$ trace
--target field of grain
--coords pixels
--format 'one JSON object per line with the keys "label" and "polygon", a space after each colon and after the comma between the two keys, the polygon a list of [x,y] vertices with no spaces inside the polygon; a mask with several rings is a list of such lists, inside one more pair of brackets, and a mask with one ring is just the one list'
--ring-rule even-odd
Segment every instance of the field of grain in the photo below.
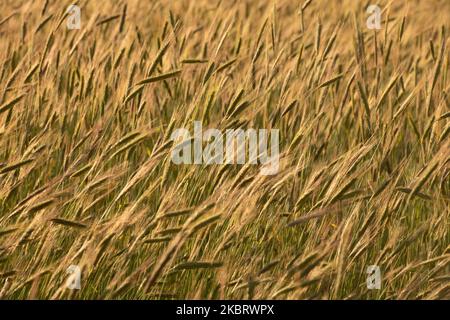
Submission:
{"label": "field of grain", "polygon": [[[450,4],[449,0],[405,1],[252,0],[52,1],[1,0],[0,11],[0,299],[450,299],[450,28]],[[260,175],[259,165],[175,165],[171,160],[171,132],[176,128],[191,128],[195,120],[210,128],[260,128],[280,130],[280,169],[275,175]],[[381,29],[368,29],[366,7],[372,3],[381,7]],[[374,265],[381,269],[381,289],[367,288],[367,267]],[[80,29],[67,28],[68,8],[73,3],[81,9]],[[81,270],[80,288],[67,288],[71,265]]]}

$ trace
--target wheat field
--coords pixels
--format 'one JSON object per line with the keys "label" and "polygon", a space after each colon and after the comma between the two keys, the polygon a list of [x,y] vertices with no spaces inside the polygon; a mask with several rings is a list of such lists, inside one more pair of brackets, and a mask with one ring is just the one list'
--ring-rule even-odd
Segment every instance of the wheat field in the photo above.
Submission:
{"label": "wheat field", "polygon": [[[409,1],[401,0],[372,2],[381,8],[381,30],[366,27],[368,1],[221,0],[39,1],[1,0],[0,11],[0,299],[450,299],[450,53],[450,2],[446,0]],[[170,161],[174,143],[169,137],[175,128],[192,128],[193,121],[201,121],[204,127],[280,129],[280,168],[277,174],[261,176],[258,165],[177,165]],[[81,8],[81,29],[67,28],[68,8],[72,3]],[[381,269],[381,289],[367,288],[367,268],[374,265]],[[81,288],[73,290],[67,287],[70,265],[81,269]]]}

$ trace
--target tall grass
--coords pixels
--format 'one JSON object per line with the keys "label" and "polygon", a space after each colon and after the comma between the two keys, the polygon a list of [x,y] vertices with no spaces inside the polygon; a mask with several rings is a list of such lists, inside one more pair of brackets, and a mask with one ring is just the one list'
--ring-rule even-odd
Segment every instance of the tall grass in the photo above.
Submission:
{"label": "tall grass", "polygon": [[[4,299],[83,299],[94,298],[161,299],[178,298],[231,299],[442,299],[450,297],[450,244],[449,39],[450,3],[444,0],[416,1],[377,1],[382,10],[382,30],[368,30],[363,1],[258,1],[161,0],[153,1],[76,1],[82,12],[81,30],[66,29],[68,1],[40,1],[8,0],[0,1],[0,297]],[[280,128],[280,173],[263,177],[255,165],[174,165],[171,161],[170,133],[176,128],[192,126],[193,121],[202,121],[205,128]],[[378,264],[382,273],[382,289],[373,291],[366,288],[366,268]],[[81,290],[66,289],[67,269],[72,264],[82,269]]]}

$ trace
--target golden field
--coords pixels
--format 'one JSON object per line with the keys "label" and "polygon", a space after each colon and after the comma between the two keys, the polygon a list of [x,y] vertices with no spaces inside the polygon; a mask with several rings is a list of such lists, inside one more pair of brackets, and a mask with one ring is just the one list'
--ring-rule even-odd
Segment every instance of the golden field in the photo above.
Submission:
{"label": "golden field", "polygon": [[[381,30],[367,28],[366,1],[219,0],[45,1],[2,0],[0,10],[0,299],[450,299],[450,67],[450,2],[446,0],[412,1],[401,0],[372,2],[381,8]],[[171,160],[171,132],[176,128],[191,128],[195,120],[210,128],[263,128],[280,130],[280,172],[264,177],[256,165],[175,165]],[[367,266],[380,266],[382,288],[373,290],[366,287]],[[67,7],[73,3],[81,8],[81,29],[67,28]],[[81,289],[67,289],[67,269],[73,264],[81,269]]]}

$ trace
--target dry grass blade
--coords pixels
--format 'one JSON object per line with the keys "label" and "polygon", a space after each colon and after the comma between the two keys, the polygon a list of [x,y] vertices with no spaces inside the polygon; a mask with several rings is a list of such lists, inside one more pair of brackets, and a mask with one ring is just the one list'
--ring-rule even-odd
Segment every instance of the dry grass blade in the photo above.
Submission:
{"label": "dry grass blade", "polygon": [[175,77],[181,74],[181,70],[178,70],[170,72],[164,74],[147,78],[140,81],[136,84],[138,86],[151,83],[160,81]]}
{"label": "dry grass blade", "polygon": [[80,228],[82,229],[87,228],[87,225],[84,224],[79,222],[69,220],[58,218],[54,218],[49,220],[53,222],[53,223],[70,227],[76,228]]}
{"label": "dry grass blade", "polygon": [[5,112],[9,110],[21,100],[26,94],[22,94],[15,98],[14,98],[0,106],[0,114]]}

